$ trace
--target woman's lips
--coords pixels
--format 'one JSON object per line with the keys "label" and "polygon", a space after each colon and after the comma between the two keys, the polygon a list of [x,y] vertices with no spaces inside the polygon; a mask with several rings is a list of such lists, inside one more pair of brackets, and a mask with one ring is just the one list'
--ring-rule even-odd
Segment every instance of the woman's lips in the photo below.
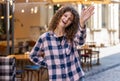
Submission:
{"label": "woman's lips", "polygon": [[65,25],[67,23],[63,21],[62,21]]}

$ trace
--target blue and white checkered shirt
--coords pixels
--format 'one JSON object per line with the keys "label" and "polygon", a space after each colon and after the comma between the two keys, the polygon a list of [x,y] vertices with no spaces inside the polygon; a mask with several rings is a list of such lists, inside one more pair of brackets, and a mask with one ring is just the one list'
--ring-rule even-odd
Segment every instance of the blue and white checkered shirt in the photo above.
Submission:
{"label": "blue and white checkered shirt", "polygon": [[[76,47],[77,45],[81,45],[84,44],[86,35],[86,29],[81,29],[79,28],[74,38],[73,43],[74,44],[72,44],[66,40],[65,34],[62,41],[60,42],[57,36],[51,31],[45,33],[40,36],[38,41],[37,41],[30,54],[30,60],[36,64],[42,65],[46,65],[48,69],[49,79],[49,81],[79,81],[79,80],[83,75],[84,77],[84,72],[83,72],[80,64],[78,52]],[[39,57],[39,55],[44,52],[45,56],[43,57],[45,58]]]}

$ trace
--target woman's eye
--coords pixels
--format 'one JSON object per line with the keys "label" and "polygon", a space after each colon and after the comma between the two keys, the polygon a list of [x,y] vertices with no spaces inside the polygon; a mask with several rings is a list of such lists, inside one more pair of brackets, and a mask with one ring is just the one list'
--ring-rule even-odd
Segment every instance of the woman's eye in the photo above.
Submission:
{"label": "woman's eye", "polygon": [[67,17],[67,15],[63,15],[66,17]]}

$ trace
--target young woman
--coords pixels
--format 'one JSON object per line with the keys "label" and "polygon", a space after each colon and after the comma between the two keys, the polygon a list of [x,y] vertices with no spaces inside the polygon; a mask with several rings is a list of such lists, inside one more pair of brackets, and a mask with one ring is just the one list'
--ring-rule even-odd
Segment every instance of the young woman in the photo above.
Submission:
{"label": "young woman", "polygon": [[[84,73],[82,70],[80,63],[79,58],[78,52],[76,46],[79,45],[83,45],[85,41],[86,34],[86,30],[85,23],[93,14],[94,8],[94,6],[91,6],[87,8],[82,10],[80,18],[78,13],[73,7],[69,6],[63,6],[56,12],[51,21],[49,25],[49,31],[48,31],[41,35],[30,53],[30,60],[36,64],[40,65],[44,65],[48,68],[49,80],[50,81],[83,81]],[[44,58],[40,56],[44,53]]]}

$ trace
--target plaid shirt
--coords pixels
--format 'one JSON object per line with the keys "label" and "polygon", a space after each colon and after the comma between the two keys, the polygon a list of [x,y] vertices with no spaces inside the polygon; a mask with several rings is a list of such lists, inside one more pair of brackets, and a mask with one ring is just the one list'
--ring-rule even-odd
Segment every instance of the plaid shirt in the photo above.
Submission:
{"label": "plaid shirt", "polygon": [[[84,72],[83,72],[80,64],[79,55],[77,50],[76,45],[80,45],[84,44],[86,35],[86,29],[83,29],[85,30],[79,28],[79,29],[75,36],[72,44],[66,40],[65,34],[62,41],[60,42],[57,36],[51,31],[45,33],[40,36],[38,41],[37,41],[30,54],[30,60],[36,64],[42,65],[46,65],[48,69],[49,79],[49,81],[79,81],[79,80],[83,75],[84,77]],[[45,58],[39,57],[39,54],[42,54],[44,51],[45,56],[43,57]]]}
{"label": "plaid shirt", "polygon": [[0,57],[0,81],[15,81],[16,70],[15,63],[15,59],[14,58],[4,57]]}

